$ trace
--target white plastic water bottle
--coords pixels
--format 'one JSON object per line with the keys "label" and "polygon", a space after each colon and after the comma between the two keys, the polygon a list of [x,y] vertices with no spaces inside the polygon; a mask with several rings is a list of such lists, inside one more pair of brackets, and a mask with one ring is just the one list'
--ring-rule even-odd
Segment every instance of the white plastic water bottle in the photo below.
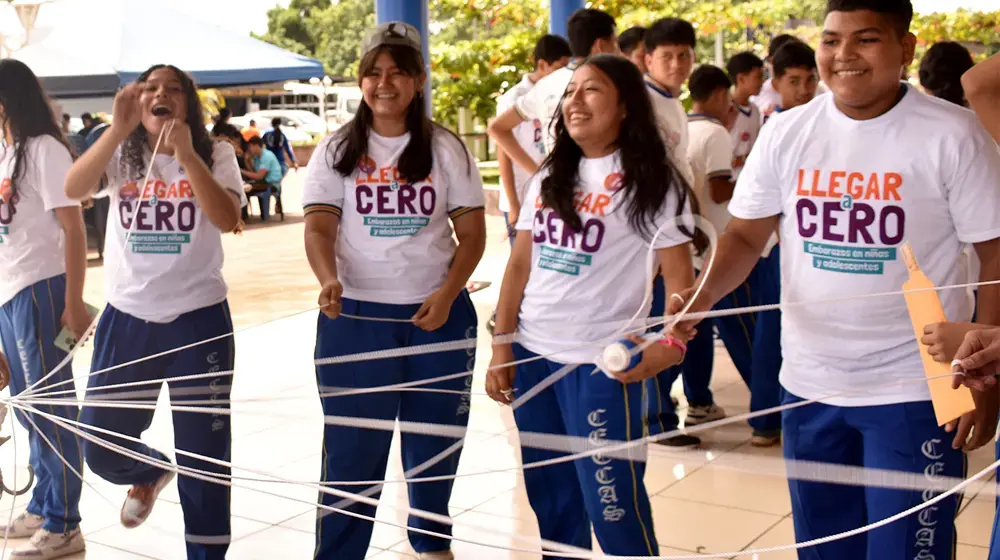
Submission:
{"label": "white plastic water bottle", "polygon": [[[612,372],[622,372],[630,370],[640,363],[642,356],[642,352],[638,352],[633,355],[631,352],[637,345],[631,339],[624,339],[606,346],[602,355],[602,360],[606,374],[610,377]],[[646,340],[654,339],[661,337],[661,333],[655,332],[642,336]]]}

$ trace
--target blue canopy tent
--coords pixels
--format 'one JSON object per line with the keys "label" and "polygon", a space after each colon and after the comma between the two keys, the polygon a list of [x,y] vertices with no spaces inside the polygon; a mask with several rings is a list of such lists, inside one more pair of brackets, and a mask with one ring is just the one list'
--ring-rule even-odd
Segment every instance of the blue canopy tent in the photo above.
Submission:
{"label": "blue canopy tent", "polygon": [[13,57],[28,64],[42,80],[49,94],[58,98],[111,96],[121,86],[133,81],[151,65],[162,63],[172,64],[190,73],[201,87],[224,87],[323,77],[325,69],[320,62],[174,11],[163,0],[57,0],[41,6],[27,44],[13,53]]}

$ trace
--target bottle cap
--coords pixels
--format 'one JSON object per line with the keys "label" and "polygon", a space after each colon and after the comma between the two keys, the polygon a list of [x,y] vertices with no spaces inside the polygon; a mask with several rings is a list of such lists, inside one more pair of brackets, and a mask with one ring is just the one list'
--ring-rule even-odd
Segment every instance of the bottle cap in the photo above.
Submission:
{"label": "bottle cap", "polygon": [[627,370],[632,357],[628,348],[623,343],[614,343],[607,346],[603,351],[602,358],[605,367],[609,373],[614,372],[621,372]]}

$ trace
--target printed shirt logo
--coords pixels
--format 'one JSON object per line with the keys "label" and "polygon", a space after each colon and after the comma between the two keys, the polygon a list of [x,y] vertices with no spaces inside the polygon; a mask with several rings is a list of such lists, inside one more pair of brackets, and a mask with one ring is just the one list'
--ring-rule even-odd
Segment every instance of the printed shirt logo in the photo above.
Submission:
{"label": "printed shirt logo", "polygon": [[360,160],[358,165],[358,169],[364,174],[369,175],[376,171],[377,165],[375,161],[371,157],[367,156],[362,156]]}
{"label": "printed shirt logo", "polygon": [[547,150],[544,142],[543,129],[542,123],[540,119],[534,119],[532,123],[534,134],[533,140],[536,151],[541,155],[545,155]]}
{"label": "printed shirt logo", "polygon": [[623,186],[623,174],[616,172],[607,176],[604,181],[604,188],[612,192],[620,190]]}
{"label": "printed shirt logo", "polygon": [[599,251],[602,245],[606,230],[605,220],[612,200],[610,194],[600,193],[584,193],[577,191],[574,198],[574,206],[582,221],[582,230],[574,233],[553,210],[543,207],[540,195],[536,199],[536,210],[533,222],[533,242],[540,246],[539,268],[550,270],[577,277],[583,268],[592,265],[593,255]]}
{"label": "printed shirt logo", "polygon": [[831,171],[815,169],[798,169],[797,177],[795,212],[798,231],[803,240],[803,251],[813,257],[813,268],[848,274],[884,275],[884,265],[897,259],[897,247],[905,236],[905,212],[901,205],[902,199],[901,192],[904,182],[902,175],[894,172],[883,172]]}
{"label": "printed shirt logo", "polygon": [[124,184],[119,190],[119,201],[118,205],[120,224],[124,232],[132,231],[128,238],[132,253],[157,254],[180,254],[184,246],[191,242],[191,233],[197,225],[197,207],[190,182],[186,178],[168,184],[164,181],[152,179],[146,183],[144,188],[140,190],[137,182],[131,181]]}
{"label": "printed shirt logo", "polygon": [[0,181],[0,246],[8,242],[7,237],[9,234],[9,227],[16,212],[16,205],[20,200],[20,196],[14,190],[13,183],[10,178],[5,178]]}
{"label": "printed shirt logo", "polygon": [[437,194],[430,177],[416,184],[409,183],[400,174],[397,166],[383,167],[379,168],[374,160],[366,156],[361,161],[355,181],[355,206],[358,214],[362,215],[364,226],[368,227],[370,237],[413,237],[429,224],[436,208]]}

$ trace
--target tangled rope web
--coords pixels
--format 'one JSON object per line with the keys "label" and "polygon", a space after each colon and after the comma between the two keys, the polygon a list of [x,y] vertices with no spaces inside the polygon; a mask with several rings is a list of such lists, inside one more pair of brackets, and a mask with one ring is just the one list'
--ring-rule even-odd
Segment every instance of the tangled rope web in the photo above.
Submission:
{"label": "tangled rope web", "polygon": [[[541,540],[525,499],[520,473],[597,455],[650,461],[645,480],[651,496],[699,470],[753,475],[755,480],[781,497],[785,478],[933,492],[925,503],[886,519],[817,541],[754,549],[747,548],[753,537],[724,551],[732,536],[710,543],[695,543],[682,547],[711,553],[690,554],[667,548],[679,538],[693,538],[679,530],[659,531],[666,559],[752,557],[802,548],[848,537],[891,523],[972,488],[995,495],[995,487],[981,484],[1000,461],[964,480],[801,461],[787,461],[740,447],[747,440],[746,419],[822,401],[837,394],[754,413],[736,415],[687,430],[671,432],[636,441],[603,441],[597,446],[587,438],[516,431],[509,407],[497,407],[482,391],[491,340],[484,332],[476,339],[376,353],[367,352],[317,361],[313,360],[316,309],[306,309],[236,332],[236,372],[228,401],[199,388],[178,392],[184,402],[170,402],[160,380],[112,385],[80,402],[82,406],[160,410],[142,440],[158,449],[174,453],[169,464],[124,449],[120,435],[52,415],[52,406],[79,402],[89,378],[105,372],[89,373],[88,351],[74,352],[74,385],[41,381],[16,397],[0,398],[32,427],[39,421],[53,422],[85,442],[179,474],[232,488],[232,558],[252,558],[274,542],[284,557],[297,558],[311,554],[317,507],[325,515],[363,516],[346,508],[356,502],[379,505],[371,547],[406,552],[405,531],[428,532],[411,525],[409,515],[453,526],[453,548],[458,556],[474,558],[536,556],[543,547],[569,558],[597,558],[602,554]],[[455,442],[446,452],[404,473],[399,465],[397,436],[385,480],[319,482],[323,425],[442,436]],[[85,471],[70,473],[84,478],[84,497],[80,505],[85,528],[102,527],[87,533],[88,547],[128,547],[137,540],[168,543],[141,549],[149,557],[175,557],[185,541],[199,542],[193,526],[184,531],[176,484],[161,493],[152,517],[140,528],[129,533],[116,525],[125,490]],[[317,392],[336,399],[362,393],[443,391],[433,386],[437,381],[471,377],[467,398],[471,412],[468,431],[447,425],[322,415]],[[380,359],[460,349],[478,353],[476,371],[444,371],[431,380],[359,390],[340,387],[316,387],[315,364],[366,360],[376,369]],[[169,412],[231,416],[233,445],[230,461],[221,461],[175,449]],[[454,478],[451,520],[408,507],[405,485]],[[12,490],[30,485],[26,436],[8,420],[4,429],[15,437],[4,449],[3,469]],[[679,451],[648,444],[683,432],[716,438],[709,450]],[[455,476],[430,476],[423,472],[458,451],[463,457]],[[518,445],[560,452],[557,458],[535,463],[521,463]],[[794,306],[835,304],[838,300],[801,302],[700,314],[705,317]],[[745,410],[749,397],[731,374],[727,407]],[[24,506],[25,497],[11,496],[0,507],[10,518]],[[194,372],[165,381],[204,379],[228,372]],[[207,470],[205,464],[232,468],[228,477]],[[336,497],[332,506],[316,503],[320,493]],[[179,458],[199,459],[195,468],[176,464]],[[514,409],[538,392],[530,391],[513,402]],[[610,340],[586,341],[599,352]],[[911,383],[926,383],[923,372],[914,372]],[[675,504],[654,505],[654,517]],[[903,291],[862,297],[901,297]],[[566,373],[556,372],[546,382],[551,385]],[[69,465],[52,441],[44,442]],[[680,317],[666,317],[652,322],[669,323]],[[937,289],[968,289],[968,284]],[[708,525],[712,519],[693,520]]]}

